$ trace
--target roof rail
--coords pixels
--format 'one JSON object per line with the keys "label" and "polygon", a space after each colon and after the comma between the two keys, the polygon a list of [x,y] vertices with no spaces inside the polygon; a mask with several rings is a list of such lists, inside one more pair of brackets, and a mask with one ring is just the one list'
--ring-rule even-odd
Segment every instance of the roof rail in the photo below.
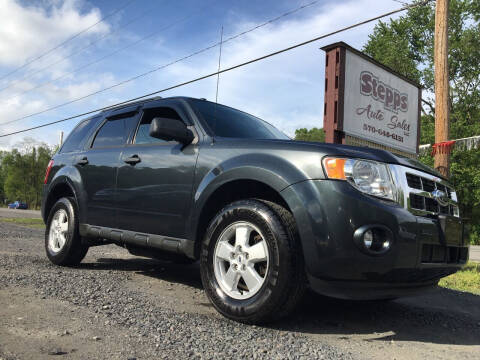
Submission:
{"label": "roof rail", "polygon": [[162,99],[162,97],[160,96],[156,96],[154,97],[153,97],[141,100],[131,102],[116,106],[109,107],[103,110],[102,113],[108,111],[121,109],[132,105],[139,104],[139,105],[152,101]]}

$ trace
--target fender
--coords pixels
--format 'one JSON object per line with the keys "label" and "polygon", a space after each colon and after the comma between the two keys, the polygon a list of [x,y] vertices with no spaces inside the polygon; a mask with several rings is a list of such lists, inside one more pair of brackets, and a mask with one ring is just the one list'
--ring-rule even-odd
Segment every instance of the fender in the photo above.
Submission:
{"label": "fender", "polygon": [[[194,195],[192,201],[192,210],[190,214],[190,220],[186,223],[191,225],[187,228],[188,239],[195,240],[200,217],[206,203],[212,194],[223,185],[236,180],[252,180],[260,182],[272,188],[282,196],[281,191],[294,183],[306,180],[309,178],[307,174],[303,173],[299,168],[285,159],[275,155],[262,153],[251,153],[231,158],[226,161],[220,163],[203,176],[194,190]],[[202,159],[199,159],[199,164],[197,167],[197,172],[202,173]]]}
{"label": "fender", "polygon": [[[47,200],[46,198],[45,205],[49,202],[50,198],[55,194],[54,190],[57,186],[66,184],[71,190],[77,202],[79,213],[79,222],[82,223],[85,218],[86,200],[86,195],[82,190],[82,180],[79,171],[73,166],[64,166],[57,171],[54,175],[52,179],[45,190],[45,192],[49,194]],[[48,214],[43,214],[44,218],[48,217]],[[42,213],[43,212],[47,209],[43,209]]]}

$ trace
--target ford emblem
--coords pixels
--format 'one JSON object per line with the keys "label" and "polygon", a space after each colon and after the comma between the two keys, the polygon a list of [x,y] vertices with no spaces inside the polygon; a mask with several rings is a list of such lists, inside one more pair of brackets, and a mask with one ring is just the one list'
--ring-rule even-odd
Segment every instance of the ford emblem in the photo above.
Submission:
{"label": "ford emblem", "polygon": [[449,199],[447,194],[443,191],[436,189],[438,190],[435,190],[431,193],[433,198],[435,199],[440,206],[446,206],[448,205],[448,201]]}

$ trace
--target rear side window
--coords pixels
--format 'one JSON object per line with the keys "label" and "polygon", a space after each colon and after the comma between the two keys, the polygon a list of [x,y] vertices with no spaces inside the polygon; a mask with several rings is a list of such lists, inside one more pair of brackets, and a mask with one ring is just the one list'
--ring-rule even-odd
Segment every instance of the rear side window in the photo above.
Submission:
{"label": "rear side window", "polygon": [[88,119],[80,123],[70,134],[66,140],[63,146],[62,145],[61,153],[66,153],[80,150],[81,147],[85,139],[88,135],[97,122],[99,117]]}
{"label": "rear side window", "polygon": [[105,122],[97,133],[91,148],[98,148],[105,147],[120,146],[125,144],[132,129],[136,120],[136,116],[129,117],[110,119]]}

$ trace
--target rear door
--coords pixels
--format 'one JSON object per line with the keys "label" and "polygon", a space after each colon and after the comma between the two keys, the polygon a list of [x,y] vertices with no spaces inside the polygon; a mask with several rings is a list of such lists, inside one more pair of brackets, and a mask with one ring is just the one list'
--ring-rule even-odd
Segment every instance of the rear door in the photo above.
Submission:
{"label": "rear door", "polygon": [[80,173],[86,200],[87,210],[85,219],[87,224],[113,228],[117,228],[115,197],[115,186],[116,176],[121,154],[123,148],[129,139],[134,128],[138,120],[138,107],[125,109],[112,113],[106,118],[92,135],[85,151],[76,156],[76,166]]}
{"label": "rear door", "polygon": [[192,122],[182,108],[173,101],[161,101],[162,106],[151,104],[143,108],[140,122],[136,130],[131,143],[124,148],[118,171],[117,184],[117,193],[119,228],[136,232],[154,234],[180,238],[185,238],[185,225],[189,207],[191,202],[194,171],[198,154],[197,140],[186,146],[174,141],[166,141],[148,136],[151,120],[156,117],[171,118],[191,126]]}

